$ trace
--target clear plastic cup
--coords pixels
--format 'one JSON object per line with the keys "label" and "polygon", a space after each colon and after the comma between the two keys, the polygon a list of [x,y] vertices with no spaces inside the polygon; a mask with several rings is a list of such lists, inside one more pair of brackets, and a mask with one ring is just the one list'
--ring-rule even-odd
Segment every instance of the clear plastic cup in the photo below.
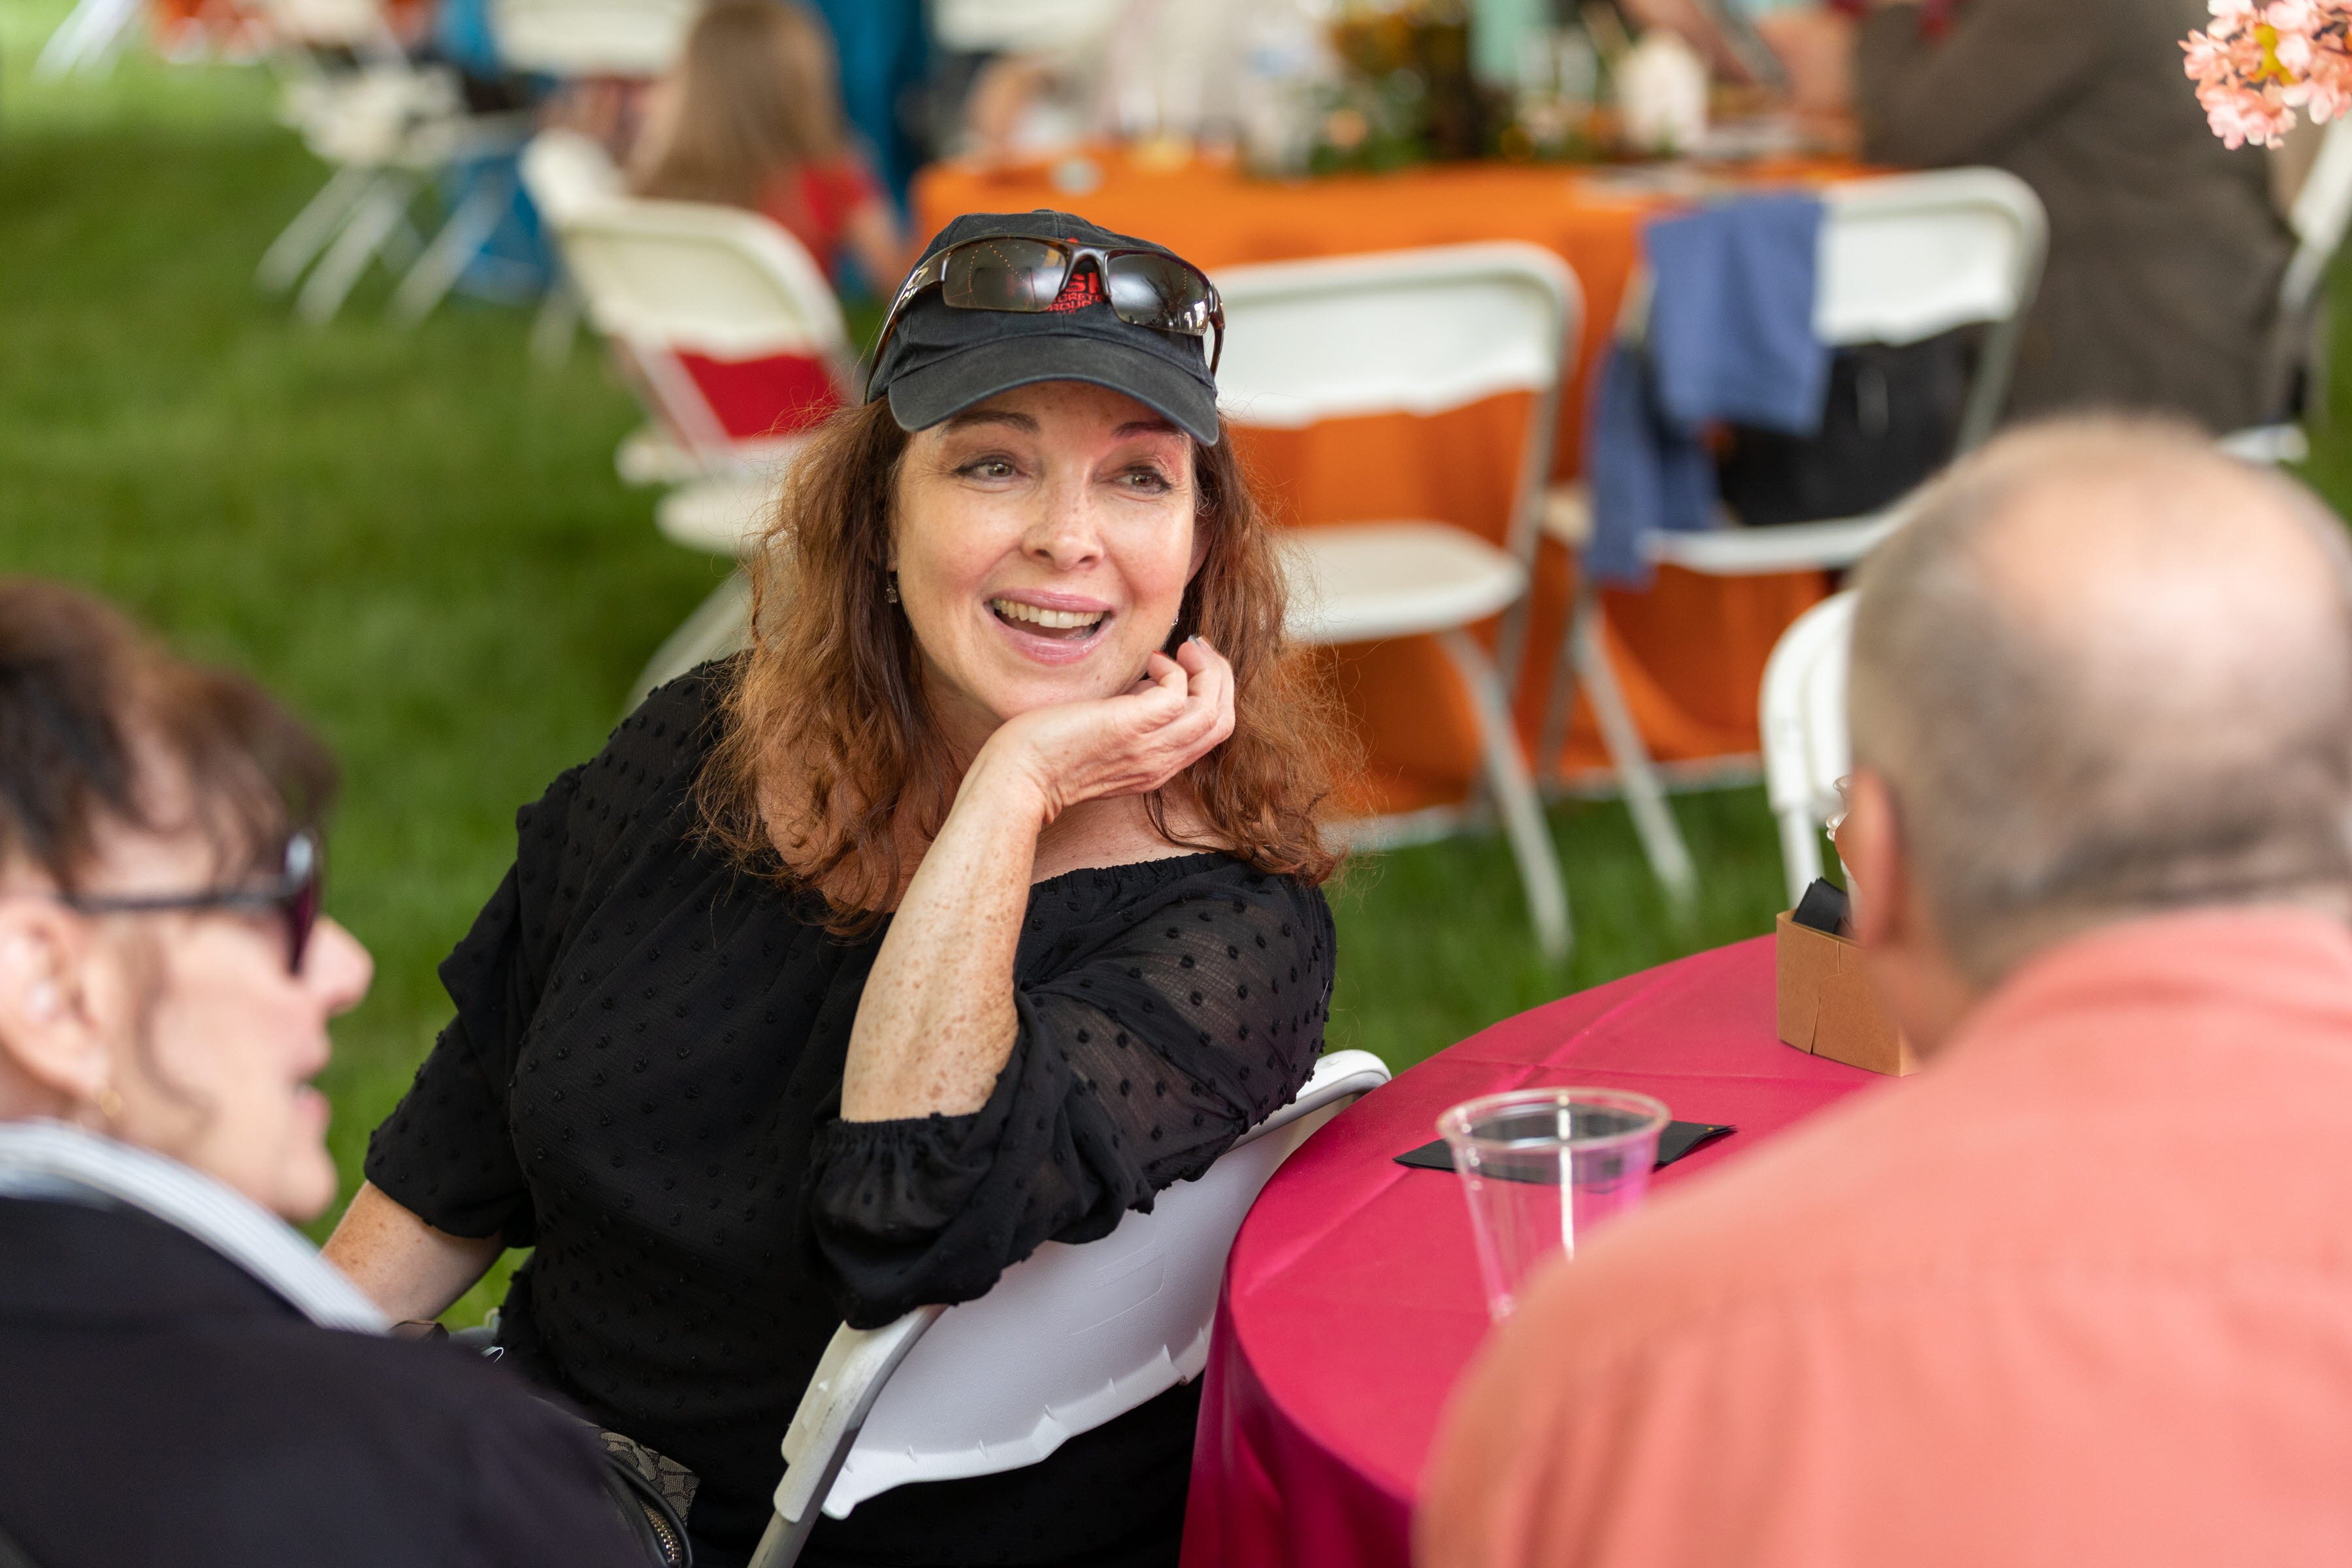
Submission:
{"label": "clear plastic cup", "polygon": [[1641,1093],[1600,1088],[1537,1088],[1484,1096],[1452,1107],[1437,1121],[1463,1184],[1491,1316],[1498,1322],[1510,1314],[1529,1276],[1557,1253],[1573,1254],[1592,1227],[1636,1205],[1645,1193],[1669,1110],[1661,1101]]}

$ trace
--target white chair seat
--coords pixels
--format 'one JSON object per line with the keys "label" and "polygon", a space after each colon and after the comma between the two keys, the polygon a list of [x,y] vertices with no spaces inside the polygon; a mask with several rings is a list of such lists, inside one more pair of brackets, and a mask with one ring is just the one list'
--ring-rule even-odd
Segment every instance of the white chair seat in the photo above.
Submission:
{"label": "white chair seat", "polygon": [[706,472],[705,466],[660,428],[649,423],[628,433],[618,445],[614,456],[614,469],[623,482],[633,486],[679,485],[692,482]]}
{"label": "white chair seat", "polygon": [[[1707,575],[1741,576],[1810,570],[1843,570],[1858,563],[1899,524],[1900,515],[1890,512],[1859,518],[1749,528],[1726,519],[1722,527],[1706,531],[1656,531],[1643,543],[1649,560]],[[1590,542],[1591,524],[1590,493],[1580,482],[1555,486],[1548,492],[1541,520],[1545,534],[1578,552]]]}
{"label": "white chair seat", "polygon": [[661,532],[675,542],[707,552],[740,558],[751,552],[766,524],[777,493],[778,480],[772,473],[749,471],[696,480],[664,496],[656,507],[656,521]]}
{"label": "white chair seat", "polygon": [[1458,528],[1434,522],[1390,521],[1300,529],[1289,546],[1294,581],[1288,632],[1301,642],[1320,645],[1344,644],[1439,632],[1469,625],[1500,613],[1523,594],[1528,577],[1520,563],[1502,549]]}
{"label": "white chair seat", "polygon": [[2283,424],[2249,427],[2220,437],[2218,444],[2224,452],[2242,461],[2267,467],[2304,462],[2309,457],[2309,442],[2305,429],[2298,424]]}
{"label": "white chair seat", "polygon": [[1733,526],[1700,531],[1655,531],[1646,542],[1646,553],[1655,563],[1709,575],[1738,576],[1811,570],[1840,570],[1856,565],[1900,524],[1898,513],[1881,513],[1866,517],[1757,527]]}

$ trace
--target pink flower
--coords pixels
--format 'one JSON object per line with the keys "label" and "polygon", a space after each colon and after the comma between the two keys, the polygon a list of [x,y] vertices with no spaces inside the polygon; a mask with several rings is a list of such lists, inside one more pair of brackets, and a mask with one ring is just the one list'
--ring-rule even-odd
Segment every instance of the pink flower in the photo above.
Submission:
{"label": "pink flower", "polygon": [[2261,17],[2261,6],[2252,0],[2209,0],[2209,11],[2212,18],[2204,35],[2218,40],[2227,38],[2250,30]]}
{"label": "pink flower", "polygon": [[2184,67],[2214,132],[2233,148],[2246,143],[2273,144],[2295,123],[2298,107],[2320,122],[2352,114],[2352,0],[2209,0],[2210,25],[2184,40]]}
{"label": "pink flower", "polygon": [[2295,123],[2294,110],[2284,103],[2278,89],[2200,89],[2198,95],[2212,130],[2232,150],[2250,142],[2265,146],[2273,145]]}

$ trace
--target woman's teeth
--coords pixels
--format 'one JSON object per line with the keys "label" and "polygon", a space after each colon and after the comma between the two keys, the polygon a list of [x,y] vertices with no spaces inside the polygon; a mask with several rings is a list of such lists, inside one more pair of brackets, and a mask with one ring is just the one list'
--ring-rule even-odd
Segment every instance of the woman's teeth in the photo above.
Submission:
{"label": "woman's teeth", "polygon": [[1000,616],[1009,621],[1026,623],[1047,630],[1066,630],[1090,628],[1103,620],[1106,611],[1057,611],[1000,598],[990,601],[992,610]]}

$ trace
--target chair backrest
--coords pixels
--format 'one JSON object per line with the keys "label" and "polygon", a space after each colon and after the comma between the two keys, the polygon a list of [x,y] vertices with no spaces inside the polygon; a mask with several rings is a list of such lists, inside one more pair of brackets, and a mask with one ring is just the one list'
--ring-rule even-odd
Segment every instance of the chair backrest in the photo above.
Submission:
{"label": "chair backrest", "polygon": [[2282,281],[2280,301],[2283,316],[2293,317],[2310,307],[2319,282],[2352,226],[2352,119],[2339,119],[2326,125],[2319,150],[2289,210],[2288,222],[2297,245]]}
{"label": "chair backrest", "polygon": [[1561,378],[1580,335],[1582,300],[1575,277],[1556,254],[1533,245],[1502,241],[1227,268],[1214,278],[1224,304],[1227,339],[1218,376],[1221,400],[1229,421],[1246,427],[1302,428],[1328,419],[1388,413],[1432,416],[1507,392],[1534,393],[1506,547],[1524,558],[1532,552],[1558,419]]}
{"label": "chair backrest", "polygon": [[852,355],[841,310],[821,268],[791,234],[759,214],[716,205],[608,196],[550,216],[563,260],[597,329],[625,352],[660,416],[689,449],[711,458],[769,437],[768,411],[747,426],[712,400],[736,387],[750,398],[790,396],[806,404],[804,423],[846,398]]}
{"label": "chair backrest", "polygon": [[1849,590],[1832,595],[1805,611],[1782,634],[1769,658],[1762,678],[1759,721],[1769,801],[1780,829],[1791,908],[1822,870],[1819,829],[1840,806],[1835,782],[1851,771],[1851,748],[1845,707],[1851,633],[1857,595]]}
{"label": "chair backrest", "polygon": [[1830,345],[1914,342],[1964,325],[1992,326],[1979,357],[1959,434],[1958,450],[1966,451],[1990,435],[2007,394],[2022,319],[2033,300],[2046,248],[2047,224],[2042,204],[2024,182],[2000,169],[1964,168],[1853,180],[1828,185],[1815,307],[1815,331]]}
{"label": "chair backrest", "polygon": [[524,149],[520,161],[520,178],[531,203],[547,224],[559,225],[601,203],[625,195],[620,173],[603,146],[593,139],[573,131],[552,129],[536,134]]}
{"label": "chair backrest", "polygon": [[646,79],[661,75],[678,56],[699,5],[699,0],[491,0],[492,30],[500,59],[511,70],[567,78],[603,77]]}
{"label": "chair backrest", "polygon": [[[876,1373],[884,1382],[822,1498],[823,1512],[839,1519],[873,1495],[912,1482],[991,1474],[1042,1461],[1069,1437],[1097,1426],[1199,1373],[1204,1363],[1225,1260],[1240,1224],[1265,1182],[1293,1151],[1347,1104],[1389,1080],[1389,1069],[1370,1053],[1348,1049],[1325,1056],[1294,1100],[1243,1137],[1199,1179],[1161,1191],[1150,1214],[1129,1212],[1109,1237],[1079,1246],[1049,1243],[1005,1274],[984,1298],[949,1309],[924,1309],[936,1319],[898,1363]],[[847,1390],[819,1396],[829,1373],[822,1367],[784,1441],[790,1468],[777,1496],[784,1518],[814,1523],[806,1506],[824,1483],[824,1436]],[[825,1361],[837,1368],[845,1342],[891,1335],[922,1312],[866,1336],[844,1330]]]}

